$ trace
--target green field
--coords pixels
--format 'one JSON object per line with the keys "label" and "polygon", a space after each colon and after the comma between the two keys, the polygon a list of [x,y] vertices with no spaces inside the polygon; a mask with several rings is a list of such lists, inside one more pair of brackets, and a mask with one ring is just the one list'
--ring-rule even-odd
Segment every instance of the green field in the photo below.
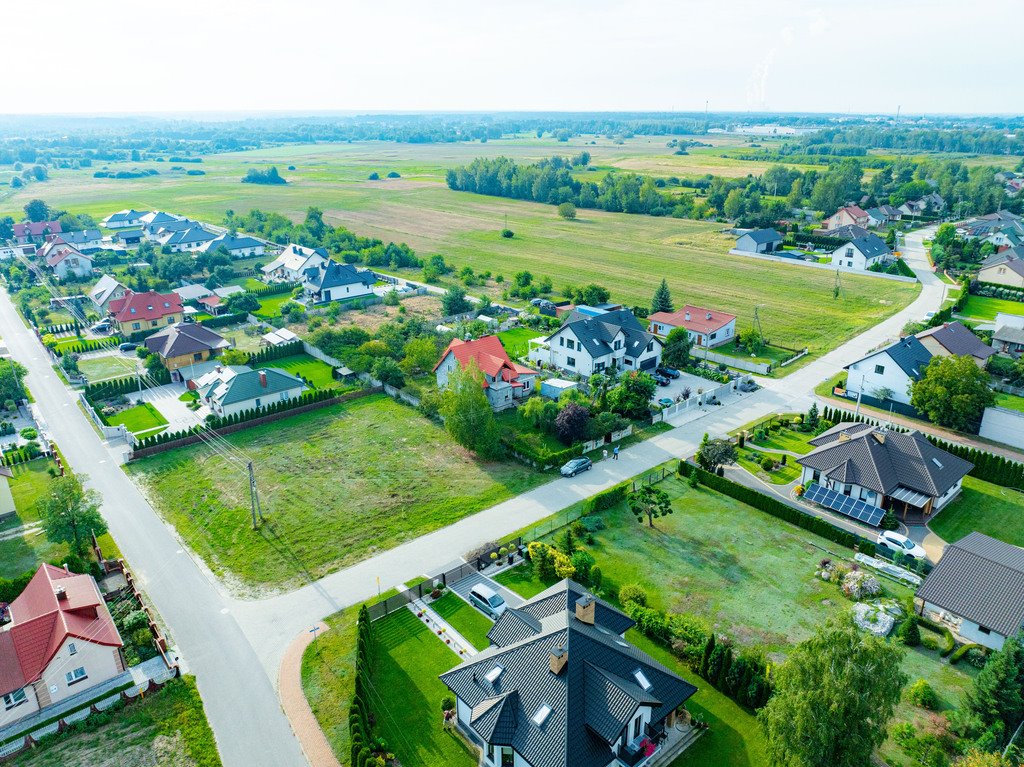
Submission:
{"label": "green field", "polygon": [[338,384],[333,377],[331,366],[305,353],[301,353],[269,361],[262,366],[280,368],[294,375],[299,375],[310,381],[315,388],[323,388]]}
{"label": "green field", "polygon": [[930,521],[929,526],[934,532],[949,543],[959,540],[974,530],[1018,546],[1024,546],[1024,494],[1015,490],[991,484],[969,476],[964,478],[961,496],[950,505],[942,510]]}
{"label": "green field", "polygon": [[266,522],[257,533],[250,529],[248,484],[243,471],[198,447],[183,448],[131,463],[127,469],[161,513],[218,574],[229,576],[231,584],[253,588],[294,586],[448,524],[547,481],[547,477],[524,466],[506,462],[482,463],[460,448],[440,426],[386,396],[374,395],[232,434],[226,438],[254,460]]}
{"label": "green field", "polygon": [[430,607],[443,619],[447,622],[478,650],[486,649],[490,644],[487,634],[493,625],[490,620],[455,593],[448,590],[437,600],[431,603]]}
{"label": "green field", "polygon": [[134,434],[149,431],[168,424],[168,422],[154,406],[146,401],[107,418],[108,424],[112,426],[123,425]]}
{"label": "green field", "polygon": [[[48,203],[99,217],[125,207],[170,210],[218,222],[227,208],[243,211],[256,206],[300,219],[311,204],[323,208],[327,221],[344,225],[359,234],[408,243],[423,256],[442,253],[449,263],[507,276],[522,269],[553,280],[556,288],[595,282],[611,289],[612,299],[629,305],[647,305],[660,278],[666,276],[677,305],[687,302],[737,313],[740,332],[751,327],[754,306],[760,304],[763,333],[775,344],[821,353],[896,312],[916,297],[918,286],[853,275],[844,276],[841,297],[833,299],[834,275],[824,270],[803,269],[726,254],[733,239],[721,233],[722,224],[582,210],[577,221],[562,221],[548,205],[448,191],[443,182],[445,170],[481,155],[506,155],[525,160],[578,151],[585,146],[595,165],[685,176],[731,168],[739,176],[762,171],[766,165],[720,156],[719,149],[674,156],[661,138],[643,138],[618,146],[602,139],[596,145],[526,140],[434,145],[400,145],[372,142],[337,145],[291,146],[204,157],[206,176],[194,177],[162,171],[160,176],[127,180],[93,178],[90,171],[56,170],[44,189]],[[285,186],[242,185],[239,180],[248,167],[297,165]],[[0,212],[16,211],[43,188],[34,185],[28,190],[10,190]],[[400,171],[401,179],[366,181],[369,171]],[[506,218],[515,238],[500,238]],[[275,316],[277,308],[266,304],[260,316]]]}
{"label": "green field", "polygon": [[960,315],[973,319],[989,321],[995,320],[997,313],[1024,315],[1024,303],[1008,300],[970,295],[965,306],[961,311]]}

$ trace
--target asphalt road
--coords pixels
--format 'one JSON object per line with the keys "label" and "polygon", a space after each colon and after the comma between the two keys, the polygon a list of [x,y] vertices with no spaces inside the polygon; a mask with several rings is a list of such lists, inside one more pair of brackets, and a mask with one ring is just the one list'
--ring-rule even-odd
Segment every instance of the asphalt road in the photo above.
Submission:
{"label": "asphalt road", "polygon": [[45,351],[17,315],[6,293],[0,293],[0,329],[13,355],[29,369],[28,383],[55,439],[75,471],[89,475],[88,485],[99,491],[104,499],[103,513],[117,542],[158,610],[163,615],[190,671],[194,672],[226,766],[237,767],[307,765],[282,711],[274,688],[282,655],[293,638],[327,615],[443,565],[486,540],[492,540],[534,523],[618,482],[694,451],[706,431],[716,437],[775,411],[804,411],[812,400],[813,387],[847,363],[898,336],[904,324],[940,307],[946,288],[928,267],[919,233],[907,239],[906,258],[922,280],[922,292],[910,306],[837,349],[783,379],[765,379],[763,390],[699,414],[682,413],[679,427],[623,451],[619,461],[606,460],[574,479],[559,479],[289,593],[254,601],[234,599],[200,562],[193,559],[119,467],[121,447],[102,444],[73,397],[51,369]]}

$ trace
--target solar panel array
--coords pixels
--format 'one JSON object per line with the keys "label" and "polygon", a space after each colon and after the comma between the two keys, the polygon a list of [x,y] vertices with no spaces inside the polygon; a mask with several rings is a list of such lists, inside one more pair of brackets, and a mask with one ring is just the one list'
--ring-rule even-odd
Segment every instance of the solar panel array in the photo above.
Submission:
{"label": "solar panel array", "polygon": [[864,501],[847,496],[819,484],[809,486],[803,497],[808,500],[864,523],[873,526],[878,526],[884,514],[884,510],[869,504]]}

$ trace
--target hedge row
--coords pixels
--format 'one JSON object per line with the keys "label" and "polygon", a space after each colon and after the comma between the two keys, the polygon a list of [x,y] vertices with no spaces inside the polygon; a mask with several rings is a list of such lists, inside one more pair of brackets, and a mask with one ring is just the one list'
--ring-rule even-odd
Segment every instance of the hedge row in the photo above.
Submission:
{"label": "hedge row", "polygon": [[254,353],[249,356],[248,364],[252,366],[293,355],[299,354],[304,352],[304,346],[302,340],[298,340],[279,346],[269,346]]}
{"label": "hedge row", "polygon": [[855,548],[869,556],[875,555],[875,546],[873,542],[837,527],[825,520],[806,513],[787,504],[776,498],[769,496],[720,476],[710,473],[683,460],[679,462],[678,473],[684,477],[688,477],[695,472],[702,484],[757,509],[851,549]]}
{"label": "hedge row", "polygon": [[[969,476],[1004,487],[1020,490],[1024,490],[1024,465],[1007,458],[972,447],[955,443],[951,443],[923,432],[926,439],[938,448],[973,464]],[[847,422],[867,423],[876,426],[880,425],[878,420],[841,409],[826,406],[822,412],[822,418],[834,423]],[[910,430],[900,427],[895,427],[897,431],[906,432]]]}
{"label": "hedge row", "polygon": [[952,653],[956,645],[955,639],[950,629],[942,624],[933,621],[923,616],[918,616],[918,623],[943,636],[944,646],[940,652],[942,657],[947,657]]}
{"label": "hedge row", "polygon": [[370,666],[375,651],[372,625],[367,608],[364,604],[360,609],[357,621],[356,648],[356,655],[354,677],[354,694],[349,711],[349,727],[351,750],[351,767],[365,767],[373,758],[371,747],[373,740],[371,724],[375,719],[370,706],[371,697],[369,688],[373,685],[365,678],[371,673]]}
{"label": "hedge row", "polygon": [[515,435],[508,437],[504,437],[502,442],[507,449],[518,456],[535,464],[540,468],[547,466],[560,465],[572,459],[580,456],[580,447],[568,447],[562,450],[556,451],[535,448],[519,435]]}
{"label": "hedge row", "polygon": [[94,351],[102,349],[108,349],[113,345],[115,346],[121,343],[121,338],[117,334],[104,339],[83,339],[79,342],[62,348],[54,348],[53,351],[59,357],[67,353],[82,353]]}
{"label": "hedge row", "polygon": [[135,331],[129,334],[128,339],[129,342],[140,343],[148,337],[166,328],[166,326],[162,327],[152,328]]}
{"label": "hedge row", "polygon": [[1024,302],[1024,288],[977,281],[972,281],[969,287],[969,292],[972,294],[985,297],[991,297],[1020,302]]}
{"label": "hedge row", "polygon": [[57,334],[67,332],[77,332],[83,327],[79,322],[75,321],[71,323],[63,323],[45,326],[39,329],[39,332],[44,335],[49,334]]}
{"label": "hedge row", "polygon": [[299,283],[276,283],[259,288],[249,289],[245,292],[255,296],[262,296],[279,295],[292,292],[295,288],[299,286]]}
{"label": "hedge row", "polygon": [[204,320],[199,323],[204,327],[211,329],[225,326],[246,321],[248,314],[245,312],[224,314],[208,319]]}
{"label": "hedge row", "polygon": [[951,665],[956,665],[963,659],[966,654],[972,650],[978,650],[988,655],[989,648],[976,643],[967,643],[956,649],[949,657],[949,661]]}
{"label": "hedge row", "polygon": [[[94,405],[96,400],[105,399],[137,391],[139,387],[139,379],[135,377],[120,378],[86,385],[84,392],[87,401]],[[142,379],[142,388],[146,389],[161,385],[169,384],[171,380],[169,371],[161,367]]]}
{"label": "hedge row", "polygon": [[630,481],[627,481],[595,495],[588,499],[585,504],[585,514],[602,511],[610,508],[624,501],[626,497],[628,487],[630,486]]}
{"label": "hedge row", "polygon": [[2,465],[7,466],[12,466],[30,461],[39,456],[38,444],[34,453],[25,448],[17,448],[12,450],[6,451],[2,453]]}

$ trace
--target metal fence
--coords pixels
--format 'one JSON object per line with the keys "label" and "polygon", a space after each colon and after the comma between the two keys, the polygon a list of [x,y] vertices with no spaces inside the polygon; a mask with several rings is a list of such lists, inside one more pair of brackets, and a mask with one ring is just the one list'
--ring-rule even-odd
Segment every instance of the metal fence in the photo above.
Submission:
{"label": "metal fence", "polygon": [[399,593],[368,606],[368,610],[371,621],[375,621],[405,607],[406,605],[431,593],[437,584],[449,585],[479,571],[476,562],[461,565],[437,576],[425,579],[416,585]]}

